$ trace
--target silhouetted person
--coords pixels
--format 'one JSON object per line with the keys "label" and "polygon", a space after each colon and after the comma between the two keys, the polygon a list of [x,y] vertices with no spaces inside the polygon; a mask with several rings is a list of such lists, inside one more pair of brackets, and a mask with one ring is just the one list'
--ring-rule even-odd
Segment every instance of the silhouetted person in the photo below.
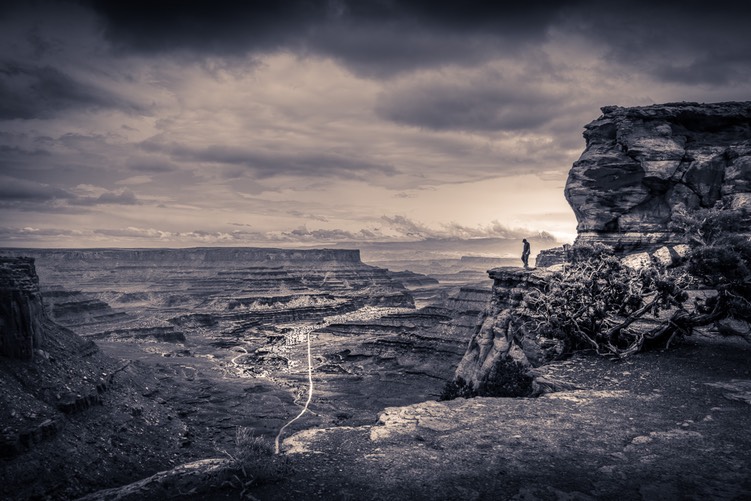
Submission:
{"label": "silhouetted person", "polygon": [[525,239],[523,239],[523,250],[521,258],[522,261],[525,269],[526,269],[530,266],[528,266],[528,261],[530,253],[530,246],[529,242]]}

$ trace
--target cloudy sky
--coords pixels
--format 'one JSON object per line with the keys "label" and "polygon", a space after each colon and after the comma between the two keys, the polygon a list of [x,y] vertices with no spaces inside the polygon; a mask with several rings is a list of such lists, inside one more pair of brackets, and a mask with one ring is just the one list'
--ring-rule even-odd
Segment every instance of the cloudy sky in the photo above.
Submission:
{"label": "cloudy sky", "polygon": [[539,2],[415,1],[377,0],[128,1],[28,1],[0,5],[0,246],[65,246],[321,245],[342,242],[521,236],[547,232],[566,242],[573,240],[576,222],[562,194],[567,171],[583,150],[582,126],[598,117],[603,105],[631,106],[674,101],[751,100],[751,40],[748,16],[739,2],[685,0],[672,8],[658,2],[545,1]]}

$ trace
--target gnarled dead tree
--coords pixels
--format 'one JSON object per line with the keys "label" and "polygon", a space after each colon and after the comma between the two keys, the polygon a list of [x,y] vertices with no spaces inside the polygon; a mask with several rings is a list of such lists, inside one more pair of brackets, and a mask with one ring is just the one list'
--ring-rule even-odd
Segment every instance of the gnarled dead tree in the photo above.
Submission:
{"label": "gnarled dead tree", "polygon": [[[751,218],[746,210],[731,210],[718,206],[711,209],[680,212],[675,219],[675,230],[685,234],[692,248],[685,266],[667,270],[653,263],[638,270],[627,267],[604,246],[579,247],[573,259],[564,270],[553,275],[543,289],[534,290],[525,300],[527,327],[537,335],[566,340],[571,349],[592,348],[598,353],[622,358],[650,346],[668,346],[675,335],[689,335],[695,327],[708,325],[725,317],[751,321],[751,241],[747,233],[751,225]],[[707,299],[696,298],[687,308],[688,290],[697,287],[713,291]]]}
{"label": "gnarled dead tree", "polygon": [[[683,304],[689,296],[684,290],[692,278],[685,273],[673,273],[655,266],[650,266],[635,270],[625,266],[605,248],[601,247],[578,249],[579,256],[562,271],[554,274],[547,282],[545,288],[532,291],[525,299],[527,327],[540,336],[563,339],[569,343],[571,349],[592,348],[599,354],[623,357],[641,350],[645,343],[667,343],[674,334],[687,328],[683,320],[685,312]],[[660,322],[657,326],[646,328],[643,321],[650,316]],[[665,311],[673,315],[665,319]]]}

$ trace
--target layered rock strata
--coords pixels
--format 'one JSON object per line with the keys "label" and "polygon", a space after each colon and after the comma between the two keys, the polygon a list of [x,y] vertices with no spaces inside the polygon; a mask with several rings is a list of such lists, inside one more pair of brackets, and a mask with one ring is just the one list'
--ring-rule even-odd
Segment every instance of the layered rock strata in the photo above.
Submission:
{"label": "layered rock strata", "polygon": [[43,334],[42,323],[45,318],[44,308],[39,290],[38,279],[34,267],[34,260],[30,258],[10,258],[0,257],[0,356],[22,360],[32,360],[35,349],[40,349],[43,342]]}
{"label": "layered rock strata", "polygon": [[545,286],[546,272],[530,272],[516,268],[507,267],[494,269],[488,272],[493,281],[492,298],[482,315],[478,326],[456,371],[456,380],[471,387],[476,393],[500,396],[527,396],[539,391],[530,370],[562,356],[564,346],[560,341],[552,340],[542,341],[527,329],[519,312],[523,298],[530,288]]}
{"label": "layered rock strata", "polygon": [[180,445],[180,437],[186,428],[165,406],[144,396],[155,386],[157,380],[128,363],[118,362],[102,354],[94,343],[51,321],[45,313],[33,258],[0,258],[0,326],[1,330],[0,377],[0,499],[65,498],[76,497],[104,483],[132,481],[152,469],[168,467]]}
{"label": "layered rock strata", "polygon": [[683,102],[630,108],[611,106],[602,108],[603,116],[585,126],[586,149],[570,170],[564,193],[578,220],[576,244],[596,242],[608,244],[621,251],[642,250],[681,242],[681,236],[671,232],[670,223],[678,209],[712,208],[718,201],[731,208],[751,208],[751,102],[704,104]]}
{"label": "layered rock strata", "polygon": [[401,283],[391,279],[387,270],[362,264],[357,250],[296,250],[241,248],[197,248],[191,249],[5,249],[1,253],[35,257],[51,318],[85,336],[119,339],[149,337],[153,339],[179,341],[197,330],[217,336],[235,336],[257,326],[304,320],[316,321],[324,316],[352,311],[365,306],[414,307],[413,299]]}
{"label": "layered rock strata", "polygon": [[730,209],[751,208],[751,102],[706,104],[678,103],[632,108],[612,106],[602,108],[603,115],[585,127],[586,149],[570,171],[564,193],[578,220],[578,236],[575,245],[541,252],[537,259],[538,271],[530,273],[500,268],[488,272],[494,280],[493,298],[483,321],[457,370],[457,380],[462,380],[481,393],[494,393],[505,377],[506,393],[529,394],[536,391],[532,369],[560,355],[560,345],[542,346],[534,333],[527,332],[518,308],[529,287],[544,287],[546,268],[570,261],[580,245],[596,243],[610,245],[620,256],[625,267],[640,268],[655,262],[666,267],[680,265],[688,254],[685,236],[677,233],[670,224],[681,211],[714,207],[718,204]]}

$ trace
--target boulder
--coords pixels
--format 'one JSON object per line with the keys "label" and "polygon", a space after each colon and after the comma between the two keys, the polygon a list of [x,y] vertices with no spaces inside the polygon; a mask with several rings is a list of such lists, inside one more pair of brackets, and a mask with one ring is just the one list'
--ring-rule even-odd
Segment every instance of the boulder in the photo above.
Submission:
{"label": "boulder", "polygon": [[652,256],[655,262],[656,263],[664,267],[670,266],[674,264],[674,258],[672,253],[670,249],[666,246],[662,246],[653,253]]}
{"label": "boulder", "polygon": [[649,253],[645,252],[640,252],[638,253],[630,254],[621,259],[621,263],[625,266],[632,269],[637,270],[643,269],[651,264],[652,259]]}

